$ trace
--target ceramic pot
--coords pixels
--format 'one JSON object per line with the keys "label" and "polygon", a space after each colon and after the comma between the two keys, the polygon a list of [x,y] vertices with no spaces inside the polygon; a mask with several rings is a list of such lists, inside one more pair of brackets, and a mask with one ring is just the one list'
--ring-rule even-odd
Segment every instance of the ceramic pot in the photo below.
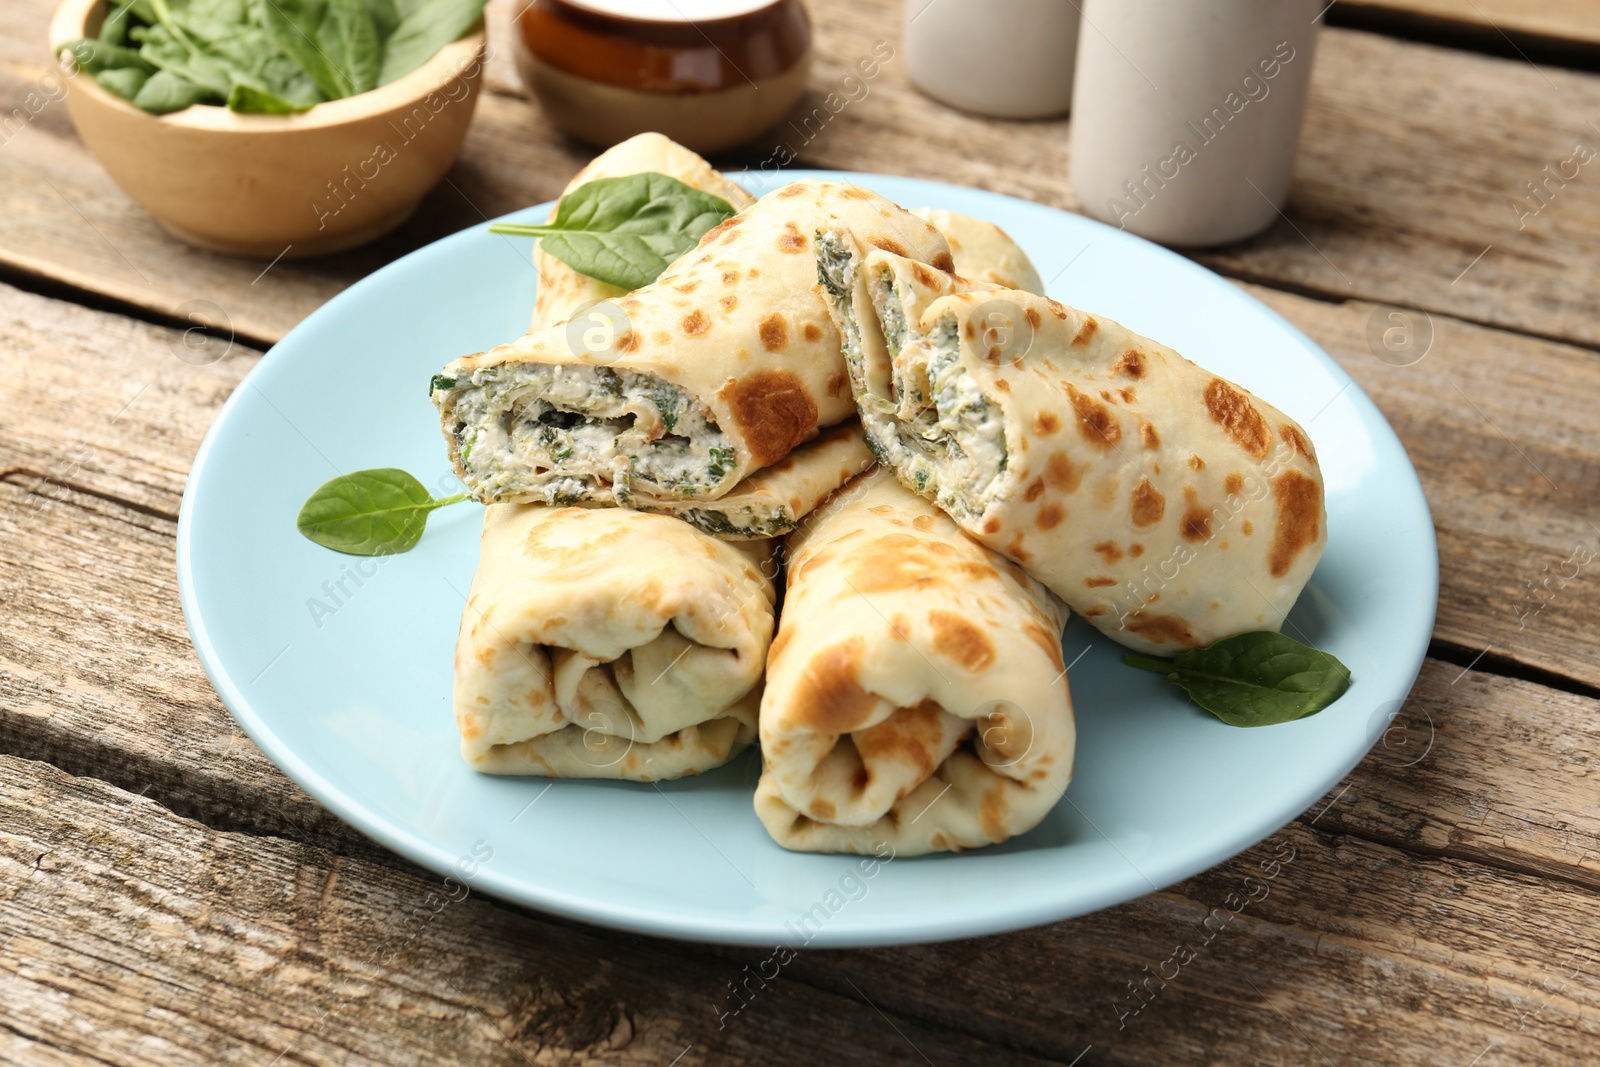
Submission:
{"label": "ceramic pot", "polygon": [[513,49],[518,71],[554,125],[577,139],[603,149],[641,132],[656,131],[700,153],[711,153],[742,144],[779,123],[805,92],[811,58],[811,25],[802,0],[532,0],[518,17]]}

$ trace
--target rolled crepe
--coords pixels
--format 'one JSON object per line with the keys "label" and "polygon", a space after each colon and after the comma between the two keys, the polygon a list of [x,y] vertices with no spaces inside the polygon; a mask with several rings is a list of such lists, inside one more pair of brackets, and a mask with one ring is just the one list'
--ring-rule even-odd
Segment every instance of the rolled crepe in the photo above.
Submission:
{"label": "rolled crepe", "polygon": [[676,261],[655,283],[567,323],[531,333],[509,344],[455,361],[435,378],[433,393],[456,472],[479,500],[557,503],[600,502],[645,508],[661,503],[719,501],[753,472],[776,464],[820,431],[855,415],[839,336],[816,285],[819,256],[879,247],[949,267],[949,248],[934,228],[873,193],[841,182],[801,181],[777,190],[707,234],[695,250]]}
{"label": "rolled crepe", "polygon": [[[658,133],[647,131],[611,147],[578,172],[562,193],[563,197],[590,181],[650,172],[660,173],[728,201],[738,211],[753,203],[753,198],[743,189],[711,166],[702,156]],[[577,310],[600,301],[621,298],[627,291],[582,274],[543,250],[536,241],[532,259],[540,277],[531,328],[538,329],[564,322]]]}
{"label": "rolled crepe", "polygon": [[1132,648],[1164,655],[1248,630],[1277,629],[1308,580],[1327,540],[1322,477],[1308,436],[1290,417],[1239,387],[1109,320],[1016,290],[979,289],[955,276],[875,250],[850,265],[831,286],[861,373],[852,378],[870,444],[906,485],[934,499],[967,533],[1020,564],[1109,637]]}
{"label": "rolled crepe", "polygon": [[[798,447],[776,465],[756,471],[712,505],[696,501],[662,500],[626,492],[616,501],[641,510],[678,516],[704,532],[726,539],[757,539],[784,534],[831,492],[875,462],[857,423],[853,421],[830,429]],[[660,172],[725,199],[741,210],[754,200],[697,154],[659,134],[648,133],[635,136],[606,151],[582,170],[564,190],[563,197],[589,181],[650,171]],[[578,273],[561,261],[544,253],[536,242],[534,260],[540,279],[533,324],[534,330],[560,324],[594,303],[626,295],[623,290]],[[609,324],[602,313],[593,317],[592,325],[605,329]]]}
{"label": "rolled crepe", "polygon": [[1039,294],[1044,294],[1044,284],[1031,260],[1020,246],[1001,228],[990,222],[942,209],[923,207],[912,209],[912,213],[932,224],[946,238],[951,250],[955,273],[969,280]]}
{"label": "rolled crepe", "polygon": [[772,542],[730,544],[707,536],[676,519],[618,509],[504,505],[489,508],[478,569],[467,601],[456,652],[454,702],[464,758],[482,772],[655,781],[697,773],[721,765],[755,740],[763,665],[775,624]]}
{"label": "rolled crepe", "polygon": [[1018,568],[965,536],[950,519],[880,468],[845,487],[791,535],[784,610],[768,660],[759,724],[764,766],[755,799],[756,813],[777,843],[797,851],[870,853],[887,841],[899,856],[972,848],[1008,839],[1035,826],[1060,798],[1071,777],[1076,732],[1061,654],[1062,610],[1052,594]]}

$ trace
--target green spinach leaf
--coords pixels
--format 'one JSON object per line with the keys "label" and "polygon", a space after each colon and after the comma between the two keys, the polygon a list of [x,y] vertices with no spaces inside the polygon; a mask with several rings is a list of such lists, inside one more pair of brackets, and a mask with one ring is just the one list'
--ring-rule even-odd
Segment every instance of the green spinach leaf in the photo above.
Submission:
{"label": "green spinach leaf", "polygon": [[133,0],[125,0],[113,8],[102,22],[98,40],[110,45],[123,45],[126,41],[129,22],[134,4]]}
{"label": "green spinach leaf", "polygon": [[175,5],[169,0],[172,20],[192,35],[211,41],[221,39],[231,29],[247,24],[250,19],[250,9],[246,0],[186,0]]}
{"label": "green spinach leaf", "polygon": [[579,272],[629,291],[651,283],[673,260],[696,245],[705,233],[735,213],[730,203],[661,173],[649,172],[588,182],[561,199],[554,219],[546,225],[495,224],[490,232],[543,238],[542,249]]}
{"label": "green spinach leaf", "polygon": [[149,77],[138,90],[132,101],[136,106],[154,114],[164,114],[181,110],[195,104],[208,101],[212,96],[207,90],[166,69],[161,69]]}
{"label": "green spinach leaf", "polygon": [[273,45],[292,58],[313,79],[322,93],[330,100],[351,95],[351,80],[335,63],[319,41],[320,28],[328,12],[328,0],[264,0],[261,10],[264,26]]}
{"label": "green spinach leaf", "polygon": [[97,36],[62,45],[81,69],[98,77],[110,70],[139,70],[146,78],[124,73],[103,80],[108,89],[138,102],[142,97],[158,115],[195,104],[226,104],[233,109],[280,114],[303,111],[324,101],[356,96],[415,69],[482,18],[484,0],[114,0]]}
{"label": "green spinach leaf", "polygon": [[131,102],[135,100],[138,94],[151,76],[148,71],[133,67],[121,67],[101,71],[94,76],[97,83],[109,91]]}
{"label": "green spinach leaf", "polygon": [[236,83],[230,93],[225,105],[231,110],[241,113],[270,114],[291,114],[305,111],[312,105],[296,103],[285,99],[269,90],[242,83]]}
{"label": "green spinach leaf", "polygon": [[[149,0],[150,7],[154,14],[154,20],[150,28],[159,37],[164,36],[190,54],[197,56],[201,54],[195,42],[188,36],[172,9],[170,0]],[[212,9],[204,6],[195,7],[194,13],[203,20],[211,14]],[[180,10],[189,11],[191,5],[183,0],[179,0]]]}
{"label": "green spinach leaf", "polygon": [[362,0],[328,0],[326,13],[317,31],[317,46],[345,81],[348,91],[343,95],[356,95],[376,88],[380,61],[380,44],[375,21]]}
{"label": "green spinach leaf", "polygon": [[[227,98],[249,103],[276,96],[294,111],[304,110],[326,98],[316,83],[295,60],[276,48],[268,31],[259,25],[231,23],[220,17],[235,9],[220,7],[229,0],[208,0],[220,6],[213,7],[209,16],[199,17],[195,8],[174,17],[200,53],[221,65],[230,82]],[[242,85],[248,92],[235,93]]]}
{"label": "green spinach leaf", "polygon": [[337,477],[321,485],[304,503],[297,518],[297,528],[307,538],[323,546],[347,554],[369,556],[396,554],[411,550],[421,538],[430,511],[470,498],[466,493],[435,499],[415,477],[397,468],[366,469]]}
{"label": "green spinach leaf", "polygon": [[1184,689],[1197,704],[1230,725],[1245,727],[1279,724],[1308,716],[1326,708],[1347,690],[1352,679],[1349,670],[1333,656],[1276,632],[1257,631],[1230,636],[1204,648],[1183,651],[1169,660],[1130,653],[1123,658],[1128,665],[1165,674],[1168,680]]}
{"label": "green spinach leaf", "polygon": [[227,66],[219,60],[204,53],[175,24],[170,28],[166,25],[136,28],[130,31],[134,39],[141,42],[140,55],[165,73],[199,88],[206,102],[222,103],[232,90],[234,79]]}
{"label": "green spinach leaf", "polygon": [[[323,101],[357,95],[377,87],[387,71],[389,81],[417,67],[480,20],[485,0],[112,0],[98,36],[64,45],[80,69],[91,73],[110,90],[138,102],[142,97],[158,115],[197,103],[224,104],[238,111],[281,114],[303,111]],[[100,79],[101,73],[139,71]]]}
{"label": "green spinach leaf", "polygon": [[424,0],[407,11],[397,8],[402,18],[384,43],[382,62],[377,85],[387,85],[419,68],[447,45],[463,36],[481,19],[486,0]]}
{"label": "green spinach leaf", "polygon": [[281,99],[296,111],[302,111],[327,99],[313,79],[291,59],[264,45],[257,47],[258,43],[265,41],[265,31],[253,29],[214,46],[230,61],[235,90],[242,86],[260,93],[267,93]]}
{"label": "green spinach leaf", "polygon": [[140,55],[138,51],[99,39],[85,38],[62,45],[62,50],[70,52],[79,70],[97,75],[103,71],[119,69],[134,69],[143,71],[147,76],[155,71],[156,67]]}
{"label": "green spinach leaf", "polygon": [[368,12],[372,18],[380,42],[386,40],[392,33],[402,17],[395,0],[364,0]]}

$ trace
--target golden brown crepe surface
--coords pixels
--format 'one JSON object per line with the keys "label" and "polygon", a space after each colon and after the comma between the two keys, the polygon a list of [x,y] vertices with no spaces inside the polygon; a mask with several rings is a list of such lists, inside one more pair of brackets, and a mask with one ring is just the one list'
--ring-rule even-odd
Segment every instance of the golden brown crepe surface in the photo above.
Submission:
{"label": "golden brown crepe surface", "polygon": [[[714,504],[625,495],[619,502],[643,510],[678,516],[704,532],[726,539],[757,539],[782,535],[832,491],[874,462],[858,425],[852,422],[833,427],[798,447],[776,465],[757,470]],[[591,180],[652,171],[662,173],[729,201],[737,210],[748,206],[754,199],[697,154],[659,134],[646,132],[612,147],[579,172],[563,192],[564,197]],[[623,290],[580,274],[536,245],[534,261],[540,275],[533,329],[556,325],[594,303],[626,295]]]}
{"label": "golden brown crepe surface", "polygon": [[880,469],[847,485],[789,539],[787,588],[780,630],[770,652],[760,722],[764,769],[755,800],[758,815],[776,841],[791,850],[872,853],[885,841],[900,855],[979,847],[1027,831],[1058,801],[1071,776],[1075,731],[1060,647],[1061,607],[1050,593],[1018,568],[965,536],[947,516]]}
{"label": "golden brown crepe surface", "polygon": [[[861,288],[872,288],[884,309],[871,317],[875,329],[903,314],[907,336],[890,365],[867,369],[858,384],[868,437],[904,482],[937,500],[970,535],[1025,567],[1100,630],[1129,647],[1165,655],[1247,630],[1277,629],[1311,575],[1327,538],[1322,478],[1309,437],[1292,419],[1256,396],[1111,321],[1020,291],[981,290],[920,264],[875,252],[866,257]],[[952,452],[950,432],[934,430],[931,442],[916,431],[933,423],[943,395],[947,426],[999,426],[1000,457],[978,458],[998,434],[970,431]],[[954,343],[959,361],[931,380],[926,369],[947,359]]]}
{"label": "golden brown crepe surface", "polygon": [[697,773],[720,765],[754,740],[763,664],[773,631],[776,569],[771,542],[726,543],[709,537],[674,518],[614,509],[495,504],[487,515],[478,568],[463,616],[456,654],[454,702],[464,758],[484,773],[659,780]]}
{"label": "golden brown crepe surface", "polygon": [[987,221],[938,208],[920,207],[911,212],[932,224],[946,238],[951,250],[955,273],[970,280],[1040,294],[1044,294],[1044,284],[1033,263],[1017,242],[1000,227]]}

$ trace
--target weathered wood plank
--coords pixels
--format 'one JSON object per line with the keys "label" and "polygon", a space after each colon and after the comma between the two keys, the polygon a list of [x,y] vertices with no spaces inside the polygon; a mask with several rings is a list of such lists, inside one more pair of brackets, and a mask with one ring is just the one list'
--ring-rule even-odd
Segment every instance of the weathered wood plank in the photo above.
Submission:
{"label": "weathered wood plank", "polygon": [[[1440,310],[1464,318],[1593,345],[1600,337],[1593,272],[1600,269],[1600,249],[1592,242],[1600,209],[1600,188],[1591,169],[1570,164],[1576,141],[1600,147],[1600,135],[1589,123],[1600,110],[1600,77],[1353,33],[1347,43],[1330,31],[1318,53],[1312,104],[1308,112],[1287,220],[1250,242],[1199,257],[1211,267],[1274,283],[1293,282],[1331,294]],[[1542,205],[1528,187],[1540,182]]]}
{"label": "weathered wood plank", "polygon": [[[738,966],[677,945],[646,939],[608,937],[505,908],[468,894],[472,877],[514,841],[475,842],[455,885],[283,841],[215,831],[94,779],[74,779],[52,767],[0,755],[0,1060],[10,1063],[94,1059],[115,1064],[317,1063],[384,1064],[862,1064],[912,1056],[912,1045],[941,1064],[995,1063],[996,1048],[942,1027],[884,1015],[861,998],[786,981],[771,996],[774,1010],[746,1019],[719,1019],[728,984],[743,977]],[[1042,1063],[1032,1056],[1007,1053],[1015,1062]]]}
{"label": "weathered wood plank", "polygon": [[1423,27],[1477,31],[1492,42],[1513,38],[1532,38],[1543,41],[1583,45],[1600,45],[1600,10],[1587,0],[1339,0],[1336,19],[1361,21],[1375,17],[1403,18]]}
{"label": "weathered wood plank", "polygon": [[21,470],[61,482],[71,482],[175,519],[190,462],[212,418],[260,354],[225,337],[158,327],[135,319],[96,312],[0,286],[0,336],[5,336],[4,362],[10,377],[0,382],[10,428],[0,460],[0,471]]}
{"label": "weathered wood plank", "polygon": [[1593,943],[1593,894],[1558,883],[1454,862],[1423,859],[1367,841],[1321,834],[1297,823],[1241,856],[1178,887],[1089,918],[981,941],[800,958],[794,976],[828,988],[881,988],[893,1009],[925,1018],[983,1017],[1027,1050],[1066,1059],[1091,1043],[1100,1063],[1473,1064],[1585,1063],[1600,1036],[1600,948]]}
{"label": "weathered wood plank", "polygon": [[1431,659],[1405,707],[1380,709],[1393,720],[1375,719],[1373,731],[1382,740],[1333,797],[1301,818],[1323,830],[1355,833],[1423,853],[1441,853],[1570,881],[1600,892],[1600,793],[1594,776],[1600,771],[1600,700],[1559,692],[1528,682],[1483,674]]}
{"label": "weathered wood plank", "polygon": [[0,750],[55,763],[79,774],[93,774],[163,799],[167,804],[214,825],[276,833],[374,852],[357,834],[293,785],[248,739],[226,713],[194,655],[176,599],[174,522],[25,474],[0,476],[0,601],[7,605],[7,625],[0,628]]}
{"label": "weathered wood plank", "polygon": [[[1324,303],[1260,287],[1245,287],[1303,329],[1345,367],[1394,425],[1422,479],[1440,540],[1441,582],[1437,637],[1600,686],[1600,512],[1593,503],[1600,494],[1600,426],[1592,415],[1600,387],[1600,362],[1587,350],[1532,339],[1455,320],[1360,302]],[[1392,327],[1433,333],[1432,348],[1415,363],[1399,367],[1381,357],[1383,346],[1369,339]]]}
{"label": "weathered wood plank", "polygon": [[[1207,264],[1243,277],[1431,309],[1546,335],[1600,344],[1600,186],[1583,166],[1568,180],[1558,174],[1578,138],[1600,143],[1589,123],[1600,110],[1600,78],[1333,28],[1321,42],[1290,217],[1260,238],[1199,257]],[[60,104],[48,103],[0,152],[0,187],[7,190],[9,221],[0,266],[53,278],[169,315],[191,300],[212,300],[243,336],[270,342],[337,290],[395,256],[463,225],[553,196],[590,151],[554,135],[506,70],[502,30],[500,51],[462,159],[415,220],[390,238],[360,253],[304,264],[281,262],[257,282],[264,264],[191,251],[165,235],[114,187],[76,138]],[[728,162],[757,166],[785,142],[808,164],[904,173],[990,188],[1070,209],[1065,122],[996,123],[951,112],[911,89],[899,56],[811,140],[799,126],[787,127]],[[894,0],[818,0],[818,64],[805,116],[878,40],[898,41],[899,8]],[[51,0],[19,0],[0,11],[0,101],[24,101],[46,69],[41,40]],[[1545,165],[1557,169],[1541,208],[1524,183],[1546,181]]]}
{"label": "weathered wood plank", "polygon": [[[0,866],[7,895],[0,940],[0,1057],[24,1062],[64,1050],[114,1063],[265,1062],[424,1063],[865,1063],[882,1061],[1159,1064],[1181,1062],[1467,1063],[1492,1045],[1498,1064],[1576,1062],[1600,1035],[1600,969],[1586,916],[1595,898],[1584,890],[1460,862],[1423,860],[1369,841],[1331,837],[1296,824],[1245,855],[1177,888],[1092,917],[1001,937],[914,948],[799,954],[736,1015],[723,1019],[728,984],[764,958],[763,950],[707,950],[576,929],[479,900],[429,879],[273,839],[216,832],[95,780],[74,779],[46,766],[0,756]],[[1001,1035],[1006,1051],[950,1031],[953,1024]],[[489,865],[499,843],[484,841],[476,858]]]}
{"label": "weathered wood plank", "polygon": [[[1600,112],[1600,77],[1331,28],[1321,35],[1289,216],[1259,238],[1195,257],[1216,269],[1274,284],[1301,286],[1338,296],[1388,301],[1587,343],[1600,341],[1600,240],[1600,185],[1587,168],[1549,197],[1552,203],[1519,227],[1510,199],[1571,155],[1575,138],[1600,146],[1600,134],[1587,124]],[[909,174],[984,187],[1076,211],[1080,206],[1069,191],[1066,122],[1002,123],[964,116],[933,104],[905,84],[903,64],[894,62],[861,105],[847,107],[800,155],[806,163]],[[829,85],[893,23],[868,2],[830,10],[837,62],[820,66],[817,79]],[[1470,270],[1464,270],[1491,243],[1495,247]]]}

